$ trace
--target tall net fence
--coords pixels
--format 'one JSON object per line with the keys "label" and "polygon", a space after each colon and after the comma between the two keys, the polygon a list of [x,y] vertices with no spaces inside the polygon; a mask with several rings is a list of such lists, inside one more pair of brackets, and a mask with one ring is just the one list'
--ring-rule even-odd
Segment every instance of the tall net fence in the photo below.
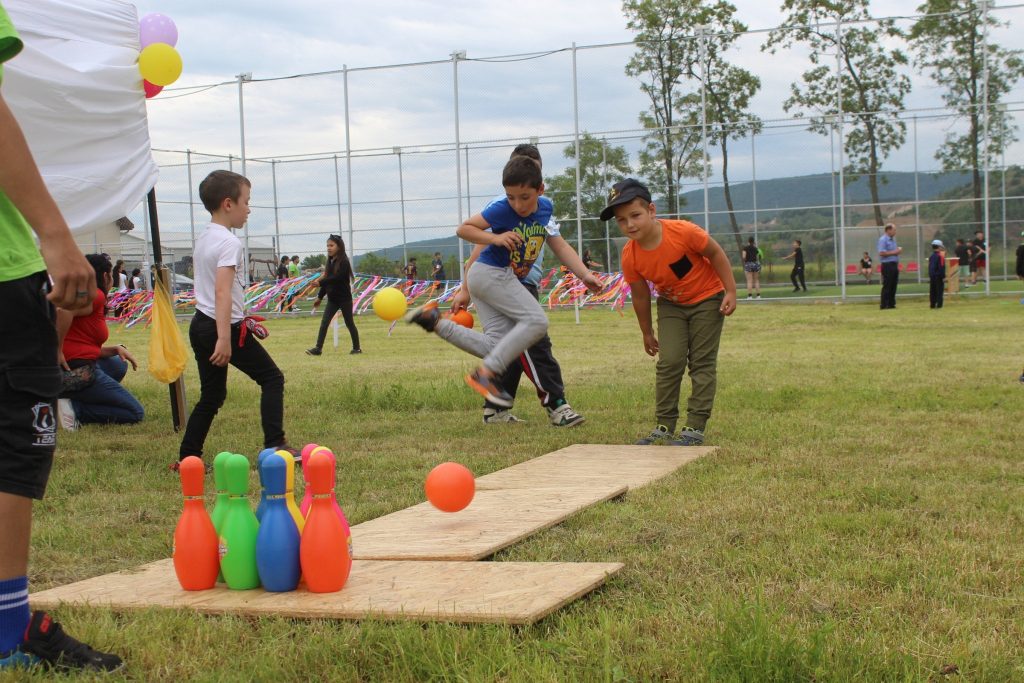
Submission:
{"label": "tall net fence", "polygon": [[[1024,229],[1024,178],[1018,161],[1022,145],[1007,142],[973,168],[943,168],[936,155],[944,139],[968,131],[969,117],[944,105],[939,88],[920,76],[904,109],[874,113],[874,120],[902,126],[905,140],[885,155],[875,176],[851,167],[844,149],[855,129],[856,114],[782,110],[785,91],[810,64],[797,47],[781,62],[762,51],[766,32],[739,34],[730,54],[763,82],[751,106],[760,118],[712,124],[706,117],[667,129],[642,127],[639,117],[651,104],[624,68],[637,48],[633,43],[568,47],[541,54],[480,58],[459,54],[430,63],[349,69],[300,77],[240,80],[151,102],[152,125],[169,116],[212,128],[232,153],[171,149],[154,151],[161,172],[156,191],[165,251],[174,253],[174,269],[187,277],[190,245],[208,218],[195,189],[206,174],[221,167],[243,172],[253,181],[252,214],[241,236],[247,245],[252,279],[272,278],[281,255],[303,259],[323,253],[326,236],[340,233],[359,271],[394,276],[411,257],[419,258],[421,277],[428,274],[431,255],[440,252],[450,279],[471,249],[455,237],[456,226],[502,192],[500,171],[515,144],[532,141],[542,153],[546,183],[565,237],[609,273],[618,270],[622,239],[614,222],[601,222],[596,215],[606,189],[626,172],[648,181],[663,216],[688,218],[707,228],[738,263],[740,246],[752,236],[763,251],[767,281],[786,281],[782,259],[802,240],[809,280],[846,285],[864,251],[874,257],[883,222],[896,223],[909,277],[923,277],[932,239],[970,239],[982,229],[990,246],[991,277],[1014,278],[1014,253]],[[652,138],[668,131],[695,142],[707,162],[677,179],[678,210],[669,212],[668,187],[642,175],[639,157]],[[1004,100],[993,106],[1003,133],[1018,131],[1024,100],[1016,83]],[[990,8],[1005,26],[993,30],[988,40],[1013,45],[1013,28],[1024,20],[1023,8]],[[681,92],[705,96],[699,77],[680,81]],[[141,228],[146,220],[141,206],[130,218]],[[576,174],[577,149],[586,168]],[[896,18],[906,31],[914,18]]]}

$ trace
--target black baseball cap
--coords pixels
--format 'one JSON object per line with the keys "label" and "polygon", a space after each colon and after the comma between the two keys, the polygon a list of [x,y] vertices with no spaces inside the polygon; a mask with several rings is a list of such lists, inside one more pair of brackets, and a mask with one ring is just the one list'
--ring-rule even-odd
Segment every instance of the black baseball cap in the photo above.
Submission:
{"label": "black baseball cap", "polygon": [[607,205],[602,211],[600,215],[600,220],[605,221],[611,219],[614,213],[614,207],[628,203],[638,198],[644,199],[647,203],[651,203],[652,199],[648,188],[635,179],[627,178],[615,184],[610,193],[610,197]]}

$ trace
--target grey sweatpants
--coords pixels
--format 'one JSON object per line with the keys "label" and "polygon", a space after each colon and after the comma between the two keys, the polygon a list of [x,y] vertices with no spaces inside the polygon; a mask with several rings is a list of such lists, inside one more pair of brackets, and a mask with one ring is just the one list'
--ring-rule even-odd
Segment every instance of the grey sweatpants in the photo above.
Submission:
{"label": "grey sweatpants", "polygon": [[474,261],[466,276],[483,333],[463,327],[445,318],[440,319],[435,329],[438,335],[458,348],[483,359],[484,367],[499,375],[527,349],[546,335],[549,323],[542,308],[509,268],[500,268]]}

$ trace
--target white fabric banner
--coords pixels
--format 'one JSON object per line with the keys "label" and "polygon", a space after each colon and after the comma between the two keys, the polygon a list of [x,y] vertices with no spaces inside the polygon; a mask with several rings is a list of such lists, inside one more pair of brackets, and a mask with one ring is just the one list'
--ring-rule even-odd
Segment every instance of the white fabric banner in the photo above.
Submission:
{"label": "white fabric banner", "polygon": [[155,184],[159,173],[152,156],[142,79],[137,66],[140,46],[137,12],[134,5],[117,0],[2,0],[25,46],[22,52],[4,65],[3,95],[22,128],[45,181],[73,231],[88,229],[113,222],[131,212]]}

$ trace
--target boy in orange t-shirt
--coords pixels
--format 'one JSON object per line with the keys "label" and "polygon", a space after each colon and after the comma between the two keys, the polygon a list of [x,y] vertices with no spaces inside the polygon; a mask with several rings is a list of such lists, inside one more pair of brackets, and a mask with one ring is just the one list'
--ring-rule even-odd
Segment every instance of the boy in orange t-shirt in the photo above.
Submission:
{"label": "boy in orange t-shirt", "polygon": [[[690,446],[703,444],[706,424],[711,414],[716,389],[717,355],[725,316],[731,315],[736,306],[736,284],[729,259],[719,244],[697,225],[683,220],[657,219],[655,205],[647,188],[635,179],[626,179],[614,185],[609,203],[599,216],[603,222],[613,217],[629,241],[623,249],[621,260],[624,278],[630,287],[633,306],[643,337],[644,349],[651,356],[658,355],[656,370],[656,426],[649,435],[636,441],[637,445],[661,444]],[[686,426],[674,436],[679,413],[680,384],[688,367],[691,380],[691,394],[688,400]],[[658,337],[652,330],[649,281],[658,294]]]}

